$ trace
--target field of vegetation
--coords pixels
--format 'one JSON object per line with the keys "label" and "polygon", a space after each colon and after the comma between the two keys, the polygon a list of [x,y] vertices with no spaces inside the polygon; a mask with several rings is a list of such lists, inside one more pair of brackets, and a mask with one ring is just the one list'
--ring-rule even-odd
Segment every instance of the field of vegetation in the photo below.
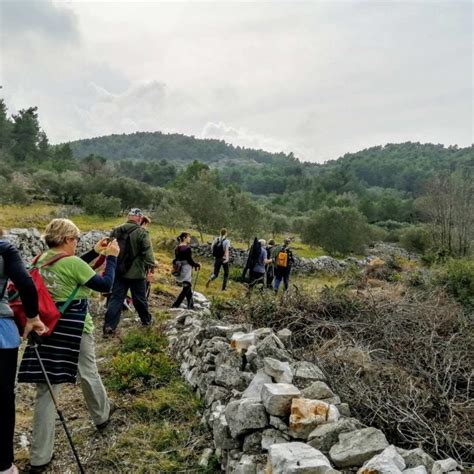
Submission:
{"label": "field of vegetation", "polygon": [[[179,290],[170,274],[174,238],[183,230],[189,230],[202,242],[210,241],[222,225],[229,228],[232,245],[245,249],[254,237],[282,239],[289,234],[295,237],[293,249],[299,257],[362,255],[372,242],[394,242],[419,256],[415,261],[388,259],[375,269],[348,269],[344,275],[293,275],[291,291],[283,296],[269,292],[248,294],[247,287],[239,280],[240,269],[232,268],[228,290],[223,294],[217,281],[207,290],[204,285],[212,270],[211,259],[204,259],[196,288],[213,302],[213,316],[223,320],[252,322],[255,326],[288,327],[293,331],[293,352],[302,359],[316,360],[359,419],[383,429],[394,444],[414,447],[419,445],[436,457],[452,456],[468,467],[473,467],[472,390],[474,299],[474,149],[415,143],[391,144],[369,148],[324,164],[302,163],[293,156],[239,148],[217,140],[201,140],[180,135],[148,134],[118,135],[51,146],[39,123],[37,107],[31,107],[9,117],[4,101],[0,99],[0,228],[37,227],[41,232],[52,217],[70,217],[82,231],[108,230],[122,222],[125,211],[131,207],[143,207],[153,220],[149,232],[159,264],[150,301],[158,323],[152,331],[136,330],[132,314],[126,314],[121,338],[110,341],[97,337],[99,364],[110,394],[120,408],[105,436],[97,434],[89,422],[78,387],[66,387],[62,396],[85,467],[93,472],[127,472],[132,465],[139,472],[199,472],[216,472],[213,459],[205,469],[198,465],[199,457],[210,442],[199,421],[200,404],[180,378],[176,362],[169,357],[160,325]],[[33,395],[30,387],[20,386],[17,446],[20,467],[26,465]],[[62,433],[51,472],[69,472],[72,462]],[[99,329],[103,311],[96,307],[94,313]]]}

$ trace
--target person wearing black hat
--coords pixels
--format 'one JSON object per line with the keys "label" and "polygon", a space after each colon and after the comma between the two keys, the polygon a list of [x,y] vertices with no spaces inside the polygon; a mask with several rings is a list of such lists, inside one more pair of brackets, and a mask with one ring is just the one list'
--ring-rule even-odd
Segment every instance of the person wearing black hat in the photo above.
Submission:
{"label": "person wearing black hat", "polygon": [[143,325],[148,327],[152,322],[152,317],[149,311],[146,293],[146,279],[149,272],[155,265],[155,259],[148,231],[141,226],[144,216],[143,212],[137,208],[132,208],[128,214],[126,223],[113,229],[110,235],[111,238],[117,239],[120,249],[120,253],[118,258],[114,284],[105,315],[103,330],[104,337],[113,336],[119,324],[124,300],[130,288],[133,304]]}

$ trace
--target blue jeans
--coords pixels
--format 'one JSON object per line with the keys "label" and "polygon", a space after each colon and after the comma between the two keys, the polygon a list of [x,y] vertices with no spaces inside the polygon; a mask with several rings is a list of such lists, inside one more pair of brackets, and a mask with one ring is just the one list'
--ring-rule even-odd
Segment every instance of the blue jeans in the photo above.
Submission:
{"label": "blue jeans", "polygon": [[124,300],[130,288],[133,304],[143,325],[148,325],[151,321],[152,317],[148,309],[148,301],[146,295],[146,279],[128,279],[121,277],[116,277],[114,283],[111,295],[108,304],[104,322],[104,328],[110,328],[114,331],[119,324]]}
{"label": "blue jeans", "polygon": [[273,285],[273,289],[277,292],[281,283],[282,279],[283,280],[285,291],[287,291],[289,286],[289,278],[290,274],[288,271],[282,272],[280,272],[276,270]]}

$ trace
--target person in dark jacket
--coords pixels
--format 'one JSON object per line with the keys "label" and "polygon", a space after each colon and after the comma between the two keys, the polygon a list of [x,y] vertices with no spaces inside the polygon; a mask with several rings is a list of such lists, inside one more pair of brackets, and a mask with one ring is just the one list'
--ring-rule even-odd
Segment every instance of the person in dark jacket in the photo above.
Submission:
{"label": "person in dark jacket", "polygon": [[274,265],[274,275],[275,275],[273,287],[275,292],[277,292],[282,281],[286,292],[289,287],[289,280],[292,267],[294,263],[294,259],[293,254],[289,246],[291,242],[290,238],[286,238],[283,243],[284,244],[275,247],[272,252],[272,258]]}
{"label": "person in dark jacket", "polygon": [[18,290],[28,319],[23,335],[25,339],[32,330],[40,335],[48,331],[38,316],[38,295],[34,284],[25,267],[18,251],[12,244],[2,239],[2,232],[0,228],[0,405],[2,413],[0,427],[0,473],[17,474],[18,470],[14,464],[14,453],[13,444],[15,421],[15,400],[14,385],[17,367],[18,351],[21,339],[10,308],[6,291],[8,279],[12,281]]}
{"label": "person in dark jacket", "polygon": [[222,290],[225,291],[227,286],[229,275],[230,246],[230,242],[227,236],[227,228],[222,228],[220,232],[220,236],[215,238],[211,247],[214,258],[214,267],[213,272],[206,284],[207,289],[210,285],[219,275],[221,267],[224,273],[222,286]]}
{"label": "person in dark jacket", "polygon": [[125,259],[122,250],[118,260],[114,284],[105,315],[103,330],[104,338],[115,334],[120,321],[124,301],[130,288],[133,304],[143,325],[149,327],[152,323],[152,317],[149,311],[148,302],[146,294],[146,278],[151,269],[155,267],[155,260],[149,235],[147,230],[141,226],[144,215],[140,209],[134,207],[128,214],[126,223],[114,229],[109,237],[125,241],[129,238],[129,242],[126,246],[128,254]]}
{"label": "person in dark jacket", "polygon": [[194,305],[192,295],[193,297],[192,286],[192,269],[199,270],[200,268],[200,264],[194,261],[192,257],[192,251],[190,246],[191,238],[191,234],[187,232],[183,232],[177,237],[178,244],[175,250],[175,260],[180,266],[180,270],[179,274],[176,278],[178,283],[182,284],[182,290],[175,301],[172,306],[174,308],[179,308],[186,297],[188,309],[193,309]]}
{"label": "person in dark jacket", "polygon": [[[255,261],[250,269],[249,280],[249,290],[250,290],[257,285],[260,285],[262,289],[264,288],[265,268],[266,265],[272,262],[272,260],[268,258],[266,247],[266,242],[263,238],[258,241],[259,246],[258,255]],[[255,250],[251,249],[251,254]]]}
{"label": "person in dark jacket", "polygon": [[266,248],[268,259],[270,259],[270,263],[265,264],[266,284],[266,288],[269,289],[273,289],[274,271],[273,261],[271,259],[272,252],[274,247],[275,247],[275,240],[273,239],[269,239],[271,240],[268,240]]}

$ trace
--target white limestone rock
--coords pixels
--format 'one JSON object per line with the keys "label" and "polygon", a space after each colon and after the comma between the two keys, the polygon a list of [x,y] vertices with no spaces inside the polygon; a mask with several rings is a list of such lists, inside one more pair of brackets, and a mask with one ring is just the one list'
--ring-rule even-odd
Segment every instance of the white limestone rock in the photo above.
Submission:
{"label": "white limestone rock", "polygon": [[267,466],[267,472],[273,474],[334,474],[339,473],[331,465],[328,459],[322,453],[308,445],[300,442],[273,444],[269,450]]}
{"label": "white limestone rock", "polygon": [[284,383],[291,384],[293,379],[293,375],[292,371],[288,362],[282,362],[278,360],[271,358],[267,357],[263,360],[264,364],[264,368],[265,372],[273,378],[275,382],[280,383]]}
{"label": "white limestone rock", "polygon": [[268,384],[264,384],[261,393],[262,402],[266,410],[270,415],[283,417],[289,415],[293,399],[294,399],[300,396],[300,392],[294,385],[285,383],[277,383],[275,384],[272,383]]}
{"label": "white limestone rock", "polygon": [[344,468],[347,467],[358,467],[370,459],[384,450],[389,445],[384,434],[379,430],[375,428],[365,428],[347,433],[339,434],[339,441],[329,450],[329,457],[336,467]]}
{"label": "white limestone rock", "polygon": [[236,438],[242,434],[246,434],[255,430],[261,429],[266,427],[268,423],[268,418],[263,404],[253,399],[243,399],[230,402],[225,409],[225,416],[232,437]]}

